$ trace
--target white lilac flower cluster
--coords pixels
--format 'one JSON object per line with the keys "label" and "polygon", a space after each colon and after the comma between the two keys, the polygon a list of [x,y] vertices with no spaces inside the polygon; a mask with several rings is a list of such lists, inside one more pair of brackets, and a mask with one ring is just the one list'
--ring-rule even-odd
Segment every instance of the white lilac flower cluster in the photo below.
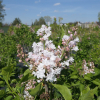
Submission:
{"label": "white lilac flower cluster", "polygon": [[74,61],[73,57],[70,57],[68,60],[67,58],[69,57],[64,57],[66,58],[66,61],[60,61],[62,60],[62,56],[63,56],[67,55],[63,52],[69,52],[69,48],[70,49],[77,51],[79,47],[75,46],[77,41],[78,43],[79,41],[78,37],[72,41],[69,40],[72,40],[73,35],[70,32],[70,36],[64,35],[62,39],[62,43],[64,46],[65,47],[60,47],[59,45],[57,49],[53,43],[54,42],[48,39],[48,38],[51,34],[51,27],[48,27],[48,29],[45,25],[41,25],[43,26],[37,31],[37,35],[40,36],[41,36],[40,41],[41,42],[36,43],[35,41],[32,46],[33,48],[33,52],[29,52],[28,55],[28,59],[30,59],[30,63],[29,68],[32,72],[32,74],[38,78],[38,81],[36,82],[41,82],[41,79],[46,79],[46,81],[48,81],[52,82],[57,80],[56,76],[60,74],[62,69],[66,66],[69,66],[69,63],[72,63]]}

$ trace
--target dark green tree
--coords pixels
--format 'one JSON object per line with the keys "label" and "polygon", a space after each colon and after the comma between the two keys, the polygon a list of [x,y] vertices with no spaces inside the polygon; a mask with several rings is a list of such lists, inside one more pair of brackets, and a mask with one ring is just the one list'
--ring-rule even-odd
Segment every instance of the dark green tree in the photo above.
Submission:
{"label": "dark green tree", "polygon": [[42,24],[46,25],[46,23],[43,17],[40,17],[39,20],[39,25],[44,25]]}
{"label": "dark green tree", "polygon": [[48,22],[52,23],[52,18],[49,16],[44,16],[44,21],[45,19],[46,24],[48,24]]}
{"label": "dark green tree", "polygon": [[15,19],[12,24],[12,25],[21,24],[21,20],[19,18],[15,18]]}
{"label": "dark green tree", "polygon": [[60,21],[64,19],[61,17],[59,17],[59,24],[62,22]]}
{"label": "dark green tree", "polygon": [[36,19],[34,23],[34,25],[39,25],[39,23],[37,19]]}
{"label": "dark green tree", "polygon": [[100,11],[98,14],[98,19],[100,23]]}
{"label": "dark green tree", "polygon": [[32,26],[34,25],[32,21],[31,27]]}
{"label": "dark green tree", "polygon": [[2,23],[4,19],[5,14],[6,15],[4,11],[5,11],[4,6],[6,5],[2,5],[2,1],[4,0],[0,0],[0,28],[2,25]]}
{"label": "dark green tree", "polygon": [[57,23],[56,24],[56,20],[57,22],[56,17],[54,17],[54,22],[52,23],[56,25]]}

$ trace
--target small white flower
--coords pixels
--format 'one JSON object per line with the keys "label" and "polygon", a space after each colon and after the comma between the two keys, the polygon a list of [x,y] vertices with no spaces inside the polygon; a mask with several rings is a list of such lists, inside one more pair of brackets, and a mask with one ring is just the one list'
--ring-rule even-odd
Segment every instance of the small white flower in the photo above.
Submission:
{"label": "small white flower", "polygon": [[67,38],[67,41],[70,37],[66,35],[64,35],[62,39],[66,40]]}
{"label": "small white flower", "polygon": [[90,66],[92,66],[92,63],[90,61]]}
{"label": "small white flower", "polygon": [[73,57],[70,57],[69,60],[70,62],[74,62],[74,61]]}
{"label": "small white flower", "polygon": [[74,46],[72,50],[77,51],[79,50],[77,45],[76,47],[75,45],[75,48]]}
{"label": "small white flower", "polygon": [[64,62],[65,64],[65,65],[69,66],[69,60],[68,60]]}
{"label": "small white flower", "polygon": [[39,83],[42,81],[38,80],[36,81]]}
{"label": "small white flower", "polygon": [[79,38],[77,36],[74,40],[75,42],[79,42]]}

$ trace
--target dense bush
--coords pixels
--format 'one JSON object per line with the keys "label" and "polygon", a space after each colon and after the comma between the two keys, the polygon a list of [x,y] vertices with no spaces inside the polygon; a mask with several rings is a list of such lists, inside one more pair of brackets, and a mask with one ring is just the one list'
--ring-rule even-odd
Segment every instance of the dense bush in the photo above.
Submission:
{"label": "dense bush", "polygon": [[[51,99],[74,100],[99,100],[100,96],[100,33],[100,29],[83,29],[79,26],[77,30],[72,31],[74,29],[72,25],[67,24],[67,26],[63,25],[64,26],[54,25],[50,25],[52,34],[49,39],[52,40],[56,47],[58,47],[58,45],[63,46],[62,43],[62,39],[63,35],[70,35],[71,33],[67,32],[69,31],[73,33],[72,34],[76,31],[80,41],[77,45],[78,45],[79,51],[75,52],[70,52],[70,56],[74,56],[74,61],[72,65],[66,66],[66,68],[62,70],[60,75],[56,76],[58,77],[56,82],[52,83],[49,82],[49,87]],[[10,26],[8,31],[5,35],[4,33],[0,33],[0,87],[5,87],[5,89],[0,90],[0,99],[3,100],[21,100],[19,99],[24,100],[23,96],[23,92],[25,88],[25,86],[29,81],[33,82],[32,78],[37,80],[37,78],[32,75],[28,67],[24,67],[23,69],[19,67],[16,67],[16,64],[19,62],[15,59],[18,52],[17,51],[16,44],[21,44],[22,48],[23,46],[23,51],[26,53],[25,49],[28,52],[32,51],[31,47],[33,42],[39,42],[40,37],[36,35],[37,30],[41,27],[39,26],[34,26],[34,25],[30,28],[26,25],[22,24],[14,26]],[[36,81],[35,87],[37,88],[31,89],[30,88],[29,93],[37,100],[38,100],[44,96],[46,96],[44,87],[44,82],[38,83]],[[96,73],[92,73],[84,74],[83,70],[83,66],[84,66],[83,62],[84,58],[87,62],[94,62],[94,67],[95,65],[94,72]],[[98,64],[97,68],[96,64]]]}

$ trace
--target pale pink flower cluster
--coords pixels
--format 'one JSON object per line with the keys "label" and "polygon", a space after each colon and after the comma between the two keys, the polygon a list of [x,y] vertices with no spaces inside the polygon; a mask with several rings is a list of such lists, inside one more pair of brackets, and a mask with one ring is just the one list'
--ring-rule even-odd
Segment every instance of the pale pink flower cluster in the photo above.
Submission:
{"label": "pale pink flower cluster", "polygon": [[[76,51],[78,50],[77,46],[75,46],[77,41],[78,43],[79,41],[78,37],[72,41],[69,40],[72,40],[73,35],[70,34],[70,36],[64,35],[62,39],[62,43],[64,46],[65,47],[60,47],[59,45],[57,49],[53,43],[54,42],[48,39],[48,38],[51,34],[51,27],[48,27],[48,29],[45,25],[41,25],[43,26],[37,31],[37,35],[42,37],[40,39],[40,42],[36,43],[37,42],[34,42],[32,48],[33,46],[33,52],[29,52],[28,55],[28,59],[30,59],[30,63],[29,68],[32,72],[32,74],[38,78],[38,81],[36,82],[41,82],[42,80],[40,79],[46,79],[46,81],[48,81],[52,82],[57,80],[56,76],[60,74],[62,69],[66,66],[69,66],[69,63],[72,63],[74,61],[73,57],[71,57],[68,59],[67,59],[68,57],[66,56],[70,49],[72,49]],[[65,57],[65,61],[62,61],[63,57]]]}
{"label": "pale pink flower cluster", "polygon": [[86,62],[87,61],[83,60],[83,66],[84,74],[91,73],[96,73],[94,71],[94,67],[95,67],[93,62],[89,62],[88,64],[90,67],[91,68],[88,67]]}
{"label": "pale pink flower cluster", "polygon": [[18,44],[17,47],[17,54],[18,52],[17,57],[21,58],[19,60],[20,63],[23,62],[24,58],[26,62],[27,61],[30,59],[28,58],[25,59],[25,57],[29,56],[23,52],[23,46],[22,48],[20,44]]}
{"label": "pale pink flower cluster", "polygon": [[35,79],[31,80],[29,80],[25,86],[24,95],[25,100],[34,100],[34,97],[30,95],[28,91],[27,90],[34,88],[35,88],[35,83],[37,82],[33,80]]}
{"label": "pale pink flower cluster", "polygon": [[87,64],[85,59],[84,58],[82,65],[82,70],[78,69],[79,70],[79,74],[82,75],[83,75],[83,78],[85,74],[91,73],[95,73],[94,70],[95,67],[93,62],[89,62],[89,60]]}

